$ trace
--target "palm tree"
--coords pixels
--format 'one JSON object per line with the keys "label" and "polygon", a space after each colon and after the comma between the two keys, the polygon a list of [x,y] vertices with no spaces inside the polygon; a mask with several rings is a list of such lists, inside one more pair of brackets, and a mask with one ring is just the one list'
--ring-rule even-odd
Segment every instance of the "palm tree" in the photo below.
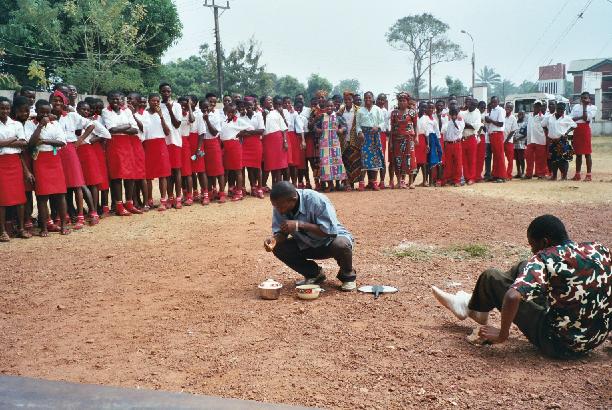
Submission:
{"label": "palm tree", "polygon": [[477,73],[477,79],[481,86],[482,85],[493,86],[501,83],[501,76],[497,73],[496,73],[494,69],[485,65],[481,70],[481,71]]}

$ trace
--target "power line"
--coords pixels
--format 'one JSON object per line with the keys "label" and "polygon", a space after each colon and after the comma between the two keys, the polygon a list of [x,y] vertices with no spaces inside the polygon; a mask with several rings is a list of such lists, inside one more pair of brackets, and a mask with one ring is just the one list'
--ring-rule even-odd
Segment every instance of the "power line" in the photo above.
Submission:
{"label": "power line", "polygon": [[559,45],[571,31],[578,21],[583,18],[584,14],[591,4],[592,4],[593,0],[588,0],[585,5],[574,19],[565,30],[563,30],[559,36],[553,44],[549,50],[548,54],[546,54],[546,59],[542,60],[542,64],[546,64],[546,62],[549,58],[555,51]]}
{"label": "power line", "polygon": [[515,76],[519,71],[527,60],[528,57],[534,52],[541,41],[558,18],[571,0],[567,0],[559,10],[557,14],[553,18],[548,25],[543,31],[539,38],[534,42],[533,46],[529,52],[524,56],[522,60],[518,66],[515,70]]}

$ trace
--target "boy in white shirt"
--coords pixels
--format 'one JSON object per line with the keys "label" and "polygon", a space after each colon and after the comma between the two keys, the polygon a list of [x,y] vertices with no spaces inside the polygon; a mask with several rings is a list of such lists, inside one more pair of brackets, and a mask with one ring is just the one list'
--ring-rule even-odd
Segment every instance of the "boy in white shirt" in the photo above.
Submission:
{"label": "boy in white shirt", "polygon": [[585,155],[587,172],[584,181],[587,182],[592,180],[591,174],[592,168],[592,164],[591,129],[590,124],[594,119],[598,108],[590,103],[590,94],[587,92],[582,92],[580,99],[580,103],[573,106],[570,116],[576,123],[577,127],[573,135],[573,146],[576,156],[576,173],[573,180],[578,181],[581,179],[582,155]]}
{"label": "boy in white shirt", "polygon": [[504,136],[505,139],[504,144],[504,149],[507,162],[507,178],[508,180],[512,179],[512,174],[514,158],[514,135],[518,129],[518,125],[516,117],[513,115],[514,105],[508,101],[505,106]]}
{"label": "boy in white shirt", "polygon": [[525,179],[531,179],[534,174],[534,164],[535,166],[535,176],[541,179],[545,177],[547,168],[546,137],[542,125],[544,118],[542,111],[542,102],[538,100],[534,102],[533,108],[535,112],[528,118],[527,135],[527,147],[525,151],[526,169]]}
{"label": "boy in white shirt", "polygon": [[444,158],[446,162],[444,169],[445,183],[451,183],[456,187],[461,186],[461,180],[463,167],[462,146],[463,132],[465,128],[465,123],[462,117],[460,116],[456,107],[450,107],[448,115],[449,119],[446,125],[444,136]]}
{"label": "boy in white shirt", "polygon": [[490,113],[485,117],[492,155],[492,168],[491,175],[495,182],[504,182],[507,178],[504,150],[504,132],[505,110],[499,106],[499,101],[497,97],[493,96],[490,101],[491,109]]}
{"label": "boy in white shirt", "polygon": [[468,185],[471,185],[476,182],[477,176],[476,170],[477,156],[477,148],[479,136],[479,131],[482,125],[480,112],[477,108],[478,100],[470,97],[466,102],[467,106],[467,111],[461,111],[460,114],[465,123],[465,127],[463,133],[462,151],[463,171],[463,175],[465,180]]}

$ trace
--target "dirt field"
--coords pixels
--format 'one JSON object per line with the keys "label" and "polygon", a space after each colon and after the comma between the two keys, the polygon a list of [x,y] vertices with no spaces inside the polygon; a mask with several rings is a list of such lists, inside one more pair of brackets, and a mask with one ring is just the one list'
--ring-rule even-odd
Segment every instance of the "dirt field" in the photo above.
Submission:
{"label": "dirt field", "polygon": [[[318,301],[305,302],[295,299],[293,281],[298,278],[263,250],[262,242],[269,230],[271,210],[268,200],[248,199],[236,204],[201,206],[125,219],[109,218],[99,225],[68,236],[19,240],[0,246],[3,263],[0,269],[0,373],[58,380],[181,391],[272,402],[336,408],[567,408],[596,409],[612,408],[612,345],[608,342],[584,359],[566,362],[547,360],[514,328],[507,344],[491,347],[474,347],[464,340],[474,326],[470,321],[459,323],[434,301],[428,286],[470,291],[480,270],[493,266],[506,268],[528,254],[525,232],[531,218],[546,212],[561,216],[575,240],[597,240],[612,246],[612,139],[597,140],[594,183],[525,181],[502,184],[478,184],[473,187],[330,194],[342,221],[357,237],[355,260],[359,284],[390,284],[399,288],[401,292],[374,300],[370,295],[340,293],[332,278],[323,285],[326,291]],[[256,285],[270,276],[285,284],[279,301],[258,300]],[[329,278],[335,277],[334,261],[324,263]]]}

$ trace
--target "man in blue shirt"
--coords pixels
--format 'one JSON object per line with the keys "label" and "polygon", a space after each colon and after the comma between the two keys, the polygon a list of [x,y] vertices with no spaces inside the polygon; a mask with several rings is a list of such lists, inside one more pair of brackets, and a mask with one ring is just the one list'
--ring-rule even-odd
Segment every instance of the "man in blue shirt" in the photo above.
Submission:
{"label": "man in blue shirt", "polygon": [[265,248],[292,269],[304,276],[304,280],[296,282],[297,285],[322,283],[326,278],[322,269],[313,259],[318,260],[323,259],[334,258],[340,267],[337,277],[342,283],[341,290],[350,292],[356,288],[355,280],[356,274],[352,264],[353,237],[338,221],[334,207],[327,197],[315,191],[306,189],[297,190],[292,184],[284,180],[274,185],[270,194],[270,199],[273,206],[272,230],[273,236],[267,239],[264,244]]}

